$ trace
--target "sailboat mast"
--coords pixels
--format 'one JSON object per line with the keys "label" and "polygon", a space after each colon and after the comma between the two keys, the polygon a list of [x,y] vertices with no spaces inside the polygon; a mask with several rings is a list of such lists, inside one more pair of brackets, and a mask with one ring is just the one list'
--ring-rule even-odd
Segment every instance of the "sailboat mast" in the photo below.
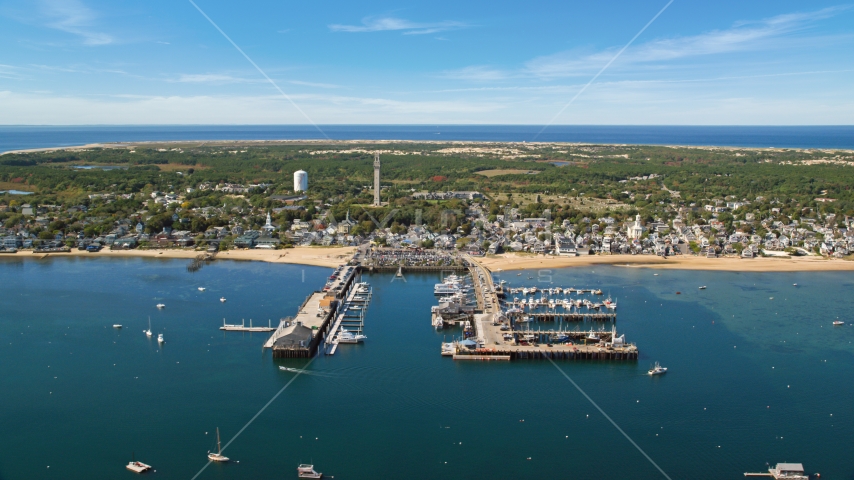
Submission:
{"label": "sailboat mast", "polygon": [[221,454],[221,447],[220,436],[219,431],[217,426],[217,438],[218,454]]}

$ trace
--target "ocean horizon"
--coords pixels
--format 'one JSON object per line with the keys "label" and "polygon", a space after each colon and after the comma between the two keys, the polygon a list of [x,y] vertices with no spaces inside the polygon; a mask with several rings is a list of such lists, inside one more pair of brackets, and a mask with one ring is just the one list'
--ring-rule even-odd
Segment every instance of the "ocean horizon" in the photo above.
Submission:
{"label": "ocean horizon", "polygon": [[278,140],[361,140],[510,142],[558,142],[612,144],[671,145],[757,148],[838,149],[854,149],[854,126],[662,126],[618,125],[559,125],[546,127],[539,125],[318,125],[218,125],[28,126],[8,126],[0,126],[0,153],[14,150],[79,146],[94,143],[149,142],[165,141]]}

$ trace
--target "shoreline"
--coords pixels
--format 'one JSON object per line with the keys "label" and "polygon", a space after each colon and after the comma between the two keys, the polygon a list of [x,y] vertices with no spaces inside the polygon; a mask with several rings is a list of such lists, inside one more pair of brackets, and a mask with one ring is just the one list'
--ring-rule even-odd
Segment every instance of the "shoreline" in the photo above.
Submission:
{"label": "shoreline", "polygon": [[602,265],[629,268],[641,268],[710,271],[753,272],[854,271],[854,261],[821,258],[817,257],[792,257],[788,258],[762,257],[747,259],[735,257],[710,258],[689,256],[680,256],[664,258],[650,255],[594,255],[571,257],[550,257],[510,254],[479,258],[479,262],[494,272],[518,270],[583,267]]}
{"label": "shoreline", "polygon": [[[571,257],[552,257],[506,254],[478,258],[478,262],[495,272],[504,271],[588,267],[597,265],[636,268],[713,271],[750,272],[797,272],[854,271],[854,261],[811,257],[761,257],[750,259],[727,257],[710,259],[705,257],[683,256],[663,258],[655,256],[627,255],[594,255]],[[281,250],[231,250],[218,253],[217,259],[303,265],[334,268],[349,261],[357,247],[295,247]],[[204,252],[192,250],[103,250],[96,253],[74,250],[66,253],[34,253],[30,251],[19,251],[14,254],[0,254],[0,258],[22,258],[43,259],[55,257],[118,258],[143,258],[192,259]]]}
{"label": "shoreline", "polygon": [[[292,264],[333,268],[345,263],[352,257],[355,247],[295,247],[290,249],[274,250],[231,250],[218,253],[216,259],[244,261],[259,261],[271,263]],[[206,252],[191,250],[104,250],[94,253],[76,250],[69,252],[55,252],[37,253],[29,251],[19,251],[14,254],[0,254],[0,258],[22,258],[43,259],[55,257],[120,258],[136,257],[141,258],[185,259],[190,260]]]}
{"label": "shoreline", "polygon": [[323,145],[334,144],[347,145],[370,144],[434,144],[438,145],[451,144],[469,145],[488,144],[545,145],[584,146],[595,145],[605,145],[618,147],[637,146],[676,148],[690,148],[724,150],[741,150],[764,151],[789,150],[797,151],[826,150],[854,153],[854,149],[819,147],[748,147],[733,145],[704,145],[660,144],[589,142],[567,142],[563,141],[549,142],[530,142],[506,140],[502,141],[472,140],[378,140],[362,139],[333,140],[313,139],[253,139],[231,140],[207,140],[190,139],[186,140],[153,140],[114,142],[105,142],[63,146],[22,149],[0,151],[0,155],[32,153],[69,150],[70,151],[98,148],[110,149],[131,148],[141,146],[152,147],[160,145],[178,145],[197,144],[211,146],[240,146],[293,145],[302,143]]}

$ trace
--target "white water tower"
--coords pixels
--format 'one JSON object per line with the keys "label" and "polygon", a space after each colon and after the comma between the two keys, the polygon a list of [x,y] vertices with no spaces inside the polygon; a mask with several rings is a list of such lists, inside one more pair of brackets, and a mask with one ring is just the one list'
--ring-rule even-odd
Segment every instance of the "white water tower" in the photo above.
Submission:
{"label": "white water tower", "polygon": [[299,170],[294,173],[294,192],[305,191],[308,189],[308,173],[302,170]]}

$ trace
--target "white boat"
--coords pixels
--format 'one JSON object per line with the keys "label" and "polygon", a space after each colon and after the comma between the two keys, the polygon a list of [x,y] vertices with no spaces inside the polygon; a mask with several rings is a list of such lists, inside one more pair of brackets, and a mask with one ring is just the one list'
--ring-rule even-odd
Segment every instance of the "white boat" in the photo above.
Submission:
{"label": "white boat", "polygon": [[226,298],[225,297],[221,297],[220,300],[220,302],[224,303],[226,302]]}
{"label": "white boat", "polygon": [[120,329],[122,328],[122,325],[120,324],[115,324],[114,323],[113,328]]}
{"label": "white boat", "polygon": [[217,462],[228,462],[229,458],[222,455],[221,452],[221,445],[219,431],[217,426],[217,453],[209,452],[208,457],[210,461]]}
{"label": "white boat", "polygon": [[700,290],[704,290],[708,287],[704,286],[700,286],[699,288]]}
{"label": "white boat", "polygon": [[286,371],[295,373],[299,373],[302,372],[298,369],[290,367],[279,366],[279,369],[283,371]]}
{"label": "white boat", "polygon": [[351,344],[362,343],[367,337],[364,335],[359,334],[355,334],[347,330],[342,330],[338,336],[338,342],[341,343]]}
{"label": "white boat", "polygon": [[313,465],[307,464],[302,464],[298,466],[298,478],[318,479],[322,478],[323,474],[315,471]]}
{"label": "white boat", "polygon": [[144,332],[148,338],[152,336],[151,325],[150,316],[149,319],[149,326],[147,330],[144,330]]}
{"label": "white boat", "polygon": [[451,342],[449,343],[442,343],[441,350],[441,355],[444,356],[453,356],[456,352],[456,347],[455,343]]}
{"label": "white boat", "polygon": [[844,321],[837,320],[833,322],[833,325],[837,326],[844,325]]}
{"label": "white boat", "polygon": [[399,268],[396,274],[396,277],[403,277],[402,271],[402,267],[399,267]]}
{"label": "white boat", "polygon": [[207,289],[204,287],[198,287],[198,291],[203,292]]}
{"label": "white boat", "polygon": [[163,334],[159,334],[157,339],[158,343],[162,344],[166,342],[165,341]]}
{"label": "white boat", "polygon": [[587,340],[593,341],[597,342],[600,341],[600,337],[591,330],[591,331],[586,337]]}
{"label": "white boat", "polygon": [[164,309],[166,305],[161,303],[160,303],[156,305],[156,308],[160,309]]}
{"label": "white boat", "polygon": [[654,376],[655,375],[661,375],[667,372],[667,368],[665,367],[661,367],[659,363],[659,362],[656,361],[654,367],[648,371],[648,375]]}
{"label": "white boat", "polygon": [[153,468],[149,465],[141,462],[135,461],[130,461],[126,466],[127,469],[132,471],[136,473],[142,473],[147,471]]}

